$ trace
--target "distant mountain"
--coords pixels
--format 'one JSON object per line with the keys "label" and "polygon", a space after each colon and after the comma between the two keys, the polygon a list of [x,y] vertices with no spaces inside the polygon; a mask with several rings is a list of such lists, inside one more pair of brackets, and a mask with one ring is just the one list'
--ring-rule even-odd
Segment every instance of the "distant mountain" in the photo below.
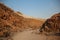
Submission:
{"label": "distant mountain", "polygon": [[6,6],[2,3],[0,3],[0,37],[7,37],[11,35],[11,33],[14,33],[18,31],[22,31],[22,30],[30,28],[33,29],[37,29],[38,28],[43,24],[44,20],[44,19],[39,20],[41,19],[36,19],[29,16],[27,16],[21,13],[22,12],[17,12]]}

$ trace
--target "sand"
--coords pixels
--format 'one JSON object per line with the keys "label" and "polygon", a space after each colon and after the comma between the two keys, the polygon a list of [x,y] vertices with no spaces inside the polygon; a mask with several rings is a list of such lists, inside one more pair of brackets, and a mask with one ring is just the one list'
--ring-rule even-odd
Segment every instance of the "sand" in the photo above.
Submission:
{"label": "sand", "polygon": [[19,33],[15,34],[15,36],[13,36],[13,39],[16,40],[60,40],[60,36],[48,36],[40,34],[39,35],[37,30],[26,30],[22,32],[17,32]]}

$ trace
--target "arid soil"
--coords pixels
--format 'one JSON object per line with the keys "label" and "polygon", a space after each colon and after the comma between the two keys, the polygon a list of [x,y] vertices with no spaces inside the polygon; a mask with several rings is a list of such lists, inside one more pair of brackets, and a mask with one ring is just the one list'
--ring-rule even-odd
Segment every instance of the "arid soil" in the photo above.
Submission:
{"label": "arid soil", "polygon": [[53,35],[47,36],[43,34],[39,34],[39,31],[37,30],[26,30],[22,32],[18,32],[17,35],[16,33],[14,37],[13,35],[13,39],[16,40],[60,40],[60,36],[51,36]]}

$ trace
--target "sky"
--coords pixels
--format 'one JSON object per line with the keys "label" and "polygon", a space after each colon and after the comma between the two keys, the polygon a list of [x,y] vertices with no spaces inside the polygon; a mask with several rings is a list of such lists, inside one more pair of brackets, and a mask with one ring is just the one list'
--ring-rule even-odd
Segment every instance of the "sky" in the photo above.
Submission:
{"label": "sky", "polygon": [[53,14],[58,13],[60,12],[60,0],[0,0],[0,2],[4,3],[6,5],[16,11],[19,11],[24,14],[30,16],[38,18],[48,18],[52,16]]}

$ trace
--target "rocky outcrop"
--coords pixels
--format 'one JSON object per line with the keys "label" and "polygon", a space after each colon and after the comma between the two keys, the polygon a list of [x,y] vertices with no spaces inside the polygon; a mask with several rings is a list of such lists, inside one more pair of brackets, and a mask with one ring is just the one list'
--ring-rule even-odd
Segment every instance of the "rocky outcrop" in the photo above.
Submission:
{"label": "rocky outcrop", "polygon": [[60,33],[60,13],[58,13],[54,15],[50,18],[45,21],[40,29],[40,32],[44,31],[47,32],[59,33]]}

